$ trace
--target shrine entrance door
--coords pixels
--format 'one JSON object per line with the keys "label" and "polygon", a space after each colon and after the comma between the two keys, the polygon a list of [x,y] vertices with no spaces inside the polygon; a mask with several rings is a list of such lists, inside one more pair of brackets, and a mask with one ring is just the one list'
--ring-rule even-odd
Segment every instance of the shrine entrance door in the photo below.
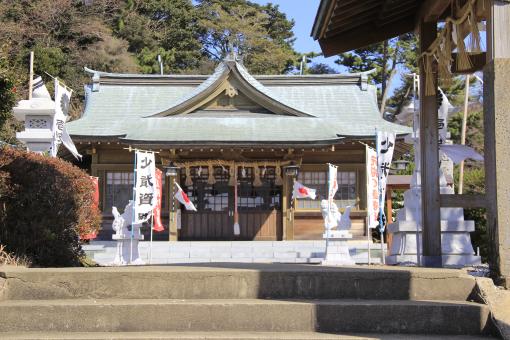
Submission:
{"label": "shrine entrance door", "polygon": [[188,186],[184,185],[186,177],[183,173],[181,177],[181,186],[197,209],[197,212],[181,209],[181,228],[179,232],[179,240],[282,240],[281,186],[275,186],[275,169],[267,167],[260,176],[261,185],[253,186],[254,177],[253,168],[238,168],[237,204],[240,228],[240,235],[234,235],[234,214],[235,192],[234,187],[228,185],[229,179],[228,171],[221,167],[213,167],[215,184],[208,184],[209,173],[207,167],[191,167],[192,185]]}

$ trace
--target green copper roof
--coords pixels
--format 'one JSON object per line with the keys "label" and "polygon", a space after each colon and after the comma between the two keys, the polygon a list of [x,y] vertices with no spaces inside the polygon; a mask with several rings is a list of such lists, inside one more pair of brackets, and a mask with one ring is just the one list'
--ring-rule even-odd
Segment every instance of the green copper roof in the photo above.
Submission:
{"label": "green copper roof", "polygon": [[[107,137],[142,143],[198,144],[202,143],[225,144],[231,143],[242,144],[276,143],[281,144],[301,144],[334,142],[346,137],[364,137],[373,136],[376,128],[402,134],[410,133],[410,128],[388,122],[381,118],[377,105],[375,87],[365,83],[361,74],[345,75],[303,76],[251,76],[242,65],[234,63],[229,64],[225,62],[220,64],[212,76],[178,76],[110,74],[89,70],[94,75],[92,84],[86,86],[86,106],[82,117],[67,124],[70,134],[79,139],[90,140]],[[235,84],[241,84],[242,91],[254,91],[244,94],[263,108],[265,112],[254,110],[208,110],[198,109],[190,113],[178,113],[175,109],[213,91],[220,78],[228,77],[236,77]],[[285,114],[274,114],[277,110],[281,110]],[[168,116],[167,112],[177,112]],[[273,107],[276,111],[266,110]]]}

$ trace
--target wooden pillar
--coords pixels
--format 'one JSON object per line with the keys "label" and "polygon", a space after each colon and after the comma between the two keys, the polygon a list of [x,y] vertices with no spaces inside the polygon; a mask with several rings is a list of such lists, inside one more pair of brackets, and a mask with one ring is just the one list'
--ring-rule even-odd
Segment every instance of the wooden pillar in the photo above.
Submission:
{"label": "wooden pillar", "polygon": [[484,144],[486,195],[488,201],[487,208],[489,243],[489,260],[493,276],[509,289],[510,285],[510,178],[507,173],[510,168],[510,97],[509,93],[510,85],[510,3],[496,0],[491,3],[489,19],[487,25],[487,52],[488,62],[484,69],[484,128],[485,140]]}
{"label": "wooden pillar", "polygon": [[282,218],[283,222],[282,226],[283,230],[283,240],[294,240],[294,219],[291,198],[292,182],[293,178],[284,174],[283,175],[282,200]]}
{"label": "wooden pillar", "polygon": [[[422,238],[423,242],[422,249],[423,258],[422,265],[426,267],[442,267],[441,246],[439,170],[438,139],[438,108],[436,95],[426,96],[425,91],[427,78],[432,77],[433,80],[437,87],[436,65],[433,65],[434,74],[426,74],[424,62],[420,60],[420,138],[421,160],[421,189],[422,211]],[[437,22],[421,22],[419,27],[420,41],[420,52],[426,51],[430,45],[437,37]]]}
{"label": "wooden pillar", "polygon": [[[387,225],[393,223],[392,220],[393,216],[392,215],[392,191],[393,191],[391,187],[387,187],[386,196],[386,206],[387,214],[386,212],[387,220]],[[388,250],[392,249],[391,248],[392,242],[392,237],[393,235],[387,231],[386,236],[386,241]]]}
{"label": "wooden pillar", "polygon": [[179,205],[178,201],[174,197],[174,191],[176,179],[175,175],[168,177],[170,182],[168,192],[169,218],[169,241],[178,241],[177,216],[177,209],[179,209]]}

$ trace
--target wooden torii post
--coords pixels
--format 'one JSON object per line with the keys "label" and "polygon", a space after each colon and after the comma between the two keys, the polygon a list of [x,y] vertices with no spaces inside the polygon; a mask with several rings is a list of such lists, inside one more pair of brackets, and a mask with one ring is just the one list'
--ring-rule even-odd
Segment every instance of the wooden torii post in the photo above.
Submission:
{"label": "wooden torii post", "polygon": [[[470,56],[472,68],[461,72],[453,65],[453,73],[471,73],[484,69],[484,113],[485,195],[441,195],[438,190],[439,166],[437,154],[437,104],[435,96],[425,96],[423,90],[428,77],[437,77],[437,73],[427,74],[421,64],[421,124],[422,198],[423,244],[424,266],[440,266],[440,207],[462,207],[466,208],[485,207],[487,213],[490,255],[489,259],[493,276],[506,286],[510,287],[510,177],[507,173],[510,166],[510,0],[492,0],[487,14],[487,53]],[[420,36],[420,50],[425,51],[437,35],[437,22],[430,20],[425,15],[420,17],[418,28]],[[438,12],[443,12],[442,6],[437,5]]]}
{"label": "wooden torii post", "polygon": [[508,287],[510,283],[510,177],[506,174],[510,167],[510,0],[453,0],[392,1],[382,0],[321,0],[312,32],[314,39],[318,40],[325,56],[330,56],[391,38],[415,29],[420,37],[420,51],[426,52],[438,35],[438,23],[470,2],[482,8],[480,17],[478,11],[474,20],[487,20],[487,53],[469,54],[471,67],[457,67],[453,54],[452,74],[470,74],[484,69],[484,117],[486,192],[482,195],[441,195],[439,189],[439,177],[437,104],[435,95],[426,96],[424,92],[426,81],[431,78],[437,86],[437,66],[434,61],[428,75],[422,62],[420,66],[421,75],[420,122],[422,205],[423,246],[424,266],[442,267],[440,212],[441,207],[461,207],[468,208],[483,207],[487,209],[490,250],[490,263],[493,276],[498,278]]}
{"label": "wooden torii post", "polygon": [[510,1],[492,0],[489,15],[487,22],[487,63],[484,68],[484,126],[485,138],[484,142],[485,162],[486,203],[490,244],[490,263],[493,273],[506,287],[510,289],[510,177],[507,173],[510,169]]}

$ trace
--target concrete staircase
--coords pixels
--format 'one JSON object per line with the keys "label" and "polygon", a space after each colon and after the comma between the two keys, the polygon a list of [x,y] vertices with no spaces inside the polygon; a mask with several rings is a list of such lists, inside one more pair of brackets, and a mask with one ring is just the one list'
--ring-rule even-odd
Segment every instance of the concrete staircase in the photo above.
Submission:
{"label": "concrete staircase", "polygon": [[489,311],[487,306],[467,301],[475,286],[474,279],[457,270],[440,270],[417,268],[355,267],[334,268],[309,265],[209,263],[207,264],[141,267],[41,269],[27,269],[9,268],[0,269],[0,338],[21,339],[352,339],[448,339],[454,335],[453,339],[480,339],[489,329]]}

